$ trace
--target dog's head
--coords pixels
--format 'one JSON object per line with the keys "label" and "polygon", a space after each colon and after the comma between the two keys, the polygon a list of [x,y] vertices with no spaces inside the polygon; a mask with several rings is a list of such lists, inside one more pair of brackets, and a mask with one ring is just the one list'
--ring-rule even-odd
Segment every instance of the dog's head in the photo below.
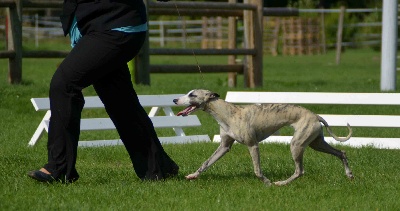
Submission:
{"label": "dog's head", "polygon": [[173,100],[174,103],[178,105],[189,105],[184,110],[180,111],[177,115],[178,116],[183,115],[181,116],[186,116],[195,111],[199,109],[204,110],[207,103],[213,100],[218,99],[219,95],[216,93],[209,91],[210,90],[195,89],[183,96]]}

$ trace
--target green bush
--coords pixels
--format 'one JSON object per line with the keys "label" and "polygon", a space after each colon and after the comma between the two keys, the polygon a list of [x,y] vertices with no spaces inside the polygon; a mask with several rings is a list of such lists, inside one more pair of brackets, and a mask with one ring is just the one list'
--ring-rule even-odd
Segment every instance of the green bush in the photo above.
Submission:
{"label": "green bush", "polygon": [[[354,39],[359,42],[364,41],[368,41],[379,40],[382,38],[380,37],[381,31],[381,26],[371,26],[369,27],[361,27],[358,33],[365,36],[362,36],[358,36]],[[374,12],[376,13],[370,13],[364,16],[364,18],[363,22],[366,23],[374,23],[381,22],[382,20],[382,14],[380,13]],[[380,43],[376,43],[378,44],[369,45],[372,49],[380,51]],[[370,36],[366,36],[365,35],[368,35]],[[372,36],[375,35],[377,36]]]}
{"label": "green bush", "polygon": [[[326,43],[328,47],[334,47],[337,39],[337,34],[339,18],[339,14],[337,13],[326,13],[324,18],[325,30]],[[345,27],[343,28],[342,41],[344,42],[348,42],[354,40],[354,37],[357,32],[358,29],[354,27]],[[355,16],[348,13],[345,13],[344,22],[344,26],[355,23],[360,22],[360,19]]]}

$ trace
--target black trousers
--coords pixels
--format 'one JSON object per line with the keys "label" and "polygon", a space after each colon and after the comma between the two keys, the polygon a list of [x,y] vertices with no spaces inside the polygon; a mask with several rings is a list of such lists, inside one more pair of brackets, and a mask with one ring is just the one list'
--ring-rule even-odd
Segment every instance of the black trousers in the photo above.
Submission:
{"label": "black trousers", "polygon": [[54,178],[74,181],[80,178],[75,167],[77,156],[77,150],[80,131],[80,124],[81,114],[84,104],[82,89],[92,85],[105,106],[107,112],[113,122],[130,157],[137,176],[142,179],[162,179],[178,173],[178,167],[175,163],[165,152],[158,139],[151,121],[139,101],[131,81],[131,77],[126,63],[137,55],[145,39],[146,32],[128,34],[116,31],[108,31],[106,32],[94,32],[84,35],[63,61],[55,72],[51,81],[49,94],[50,100],[51,114],[48,138],[48,163],[43,167],[51,173]]}

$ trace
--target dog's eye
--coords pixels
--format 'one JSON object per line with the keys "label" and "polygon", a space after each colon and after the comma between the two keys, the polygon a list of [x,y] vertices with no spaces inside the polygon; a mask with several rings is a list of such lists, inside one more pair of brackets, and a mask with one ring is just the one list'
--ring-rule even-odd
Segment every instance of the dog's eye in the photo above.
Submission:
{"label": "dog's eye", "polygon": [[197,95],[194,95],[192,92],[191,94],[190,92],[189,97],[197,97]]}

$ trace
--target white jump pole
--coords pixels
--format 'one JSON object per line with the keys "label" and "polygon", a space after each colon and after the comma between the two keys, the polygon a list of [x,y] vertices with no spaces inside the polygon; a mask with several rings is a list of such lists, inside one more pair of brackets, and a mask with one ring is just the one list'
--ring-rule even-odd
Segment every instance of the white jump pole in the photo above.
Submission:
{"label": "white jump pole", "polygon": [[381,56],[381,91],[394,91],[396,88],[396,71],[397,49],[397,8],[398,10],[397,0],[383,0],[382,21],[382,33]]}

